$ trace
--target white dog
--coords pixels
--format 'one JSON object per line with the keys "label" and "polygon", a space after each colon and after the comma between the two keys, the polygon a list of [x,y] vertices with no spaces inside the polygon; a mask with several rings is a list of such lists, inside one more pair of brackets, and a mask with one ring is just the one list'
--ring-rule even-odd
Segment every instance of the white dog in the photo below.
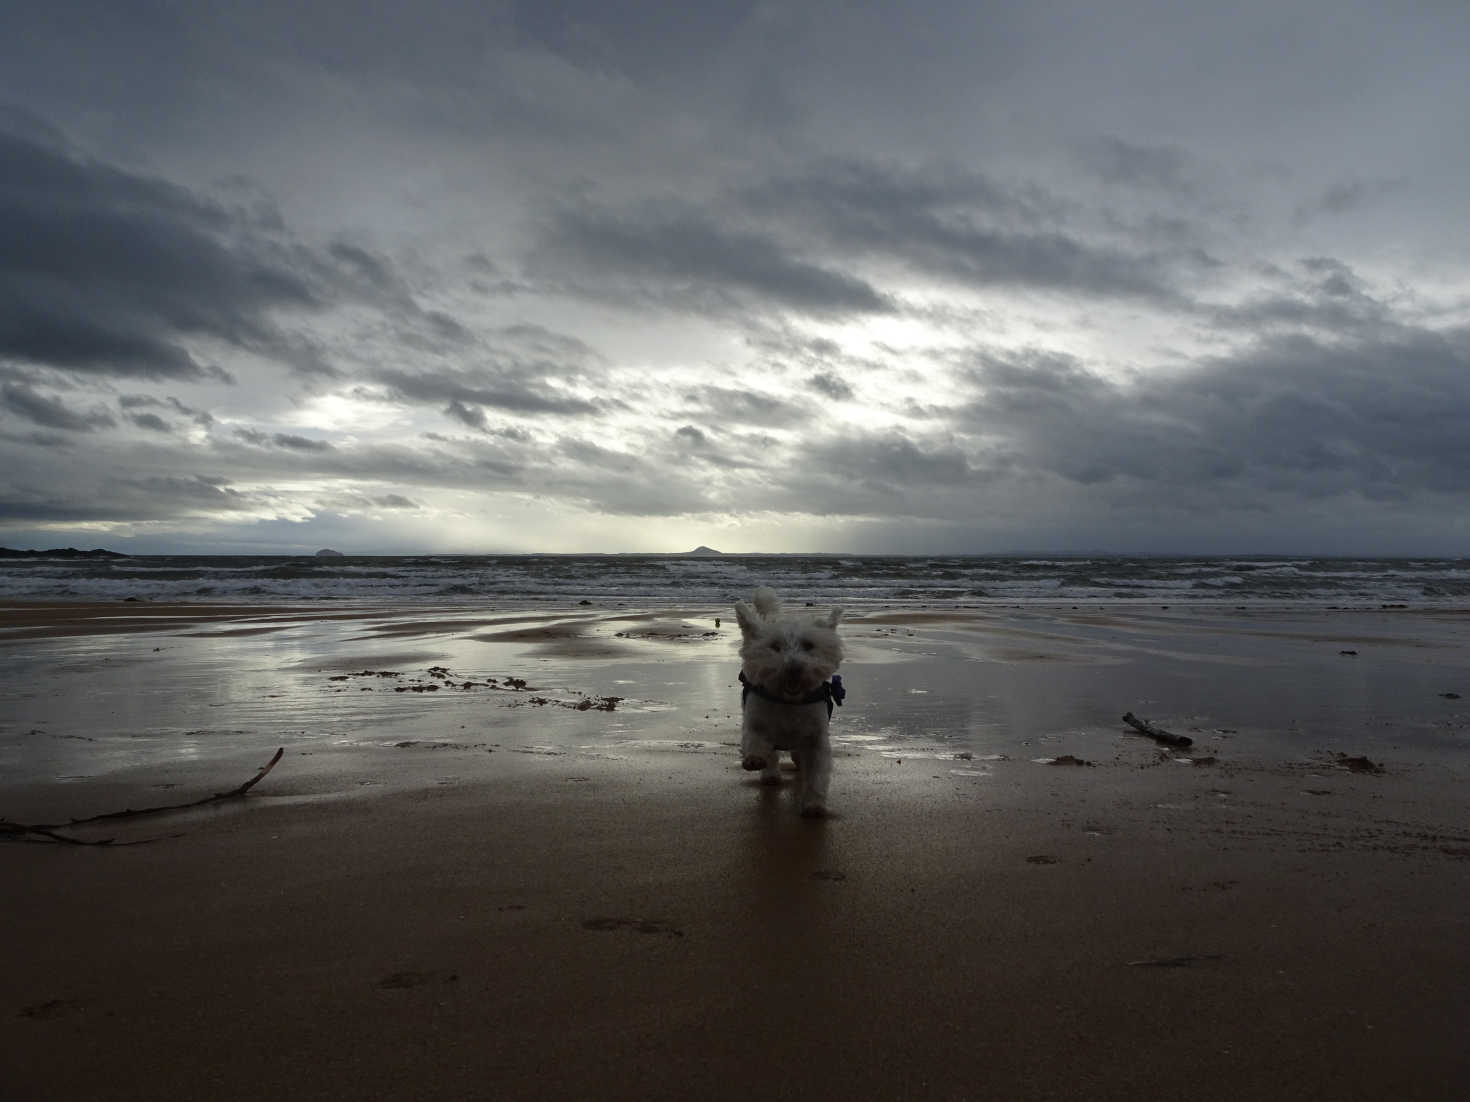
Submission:
{"label": "white dog", "polygon": [[804,817],[824,817],[831,770],[831,752],[828,730],[833,704],[841,704],[845,692],[836,673],[844,652],[835,628],[843,613],[839,608],[820,618],[784,615],[775,592],[762,587],[753,594],[754,608],[740,601],[734,605],[742,636],[742,766],[749,771],[760,770],[763,784],[780,784],[780,751],[789,751],[800,773],[799,808]]}

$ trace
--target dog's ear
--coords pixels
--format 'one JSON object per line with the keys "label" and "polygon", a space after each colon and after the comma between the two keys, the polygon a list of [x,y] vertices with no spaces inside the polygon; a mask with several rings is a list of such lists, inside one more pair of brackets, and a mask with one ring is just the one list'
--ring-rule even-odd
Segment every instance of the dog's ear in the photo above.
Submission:
{"label": "dog's ear", "polygon": [[842,618],[844,614],[844,609],[837,607],[831,610],[825,621],[826,626],[830,628],[835,628]]}
{"label": "dog's ear", "polygon": [[737,619],[743,638],[748,639],[758,632],[759,619],[755,611],[748,605],[743,602],[736,602],[734,607]]}
{"label": "dog's ear", "polygon": [[770,619],[779,617],[781,609],[781,602],[775,591],[766,587],[762,587],[755,590],[753,597],[754,607],[763,618]]}

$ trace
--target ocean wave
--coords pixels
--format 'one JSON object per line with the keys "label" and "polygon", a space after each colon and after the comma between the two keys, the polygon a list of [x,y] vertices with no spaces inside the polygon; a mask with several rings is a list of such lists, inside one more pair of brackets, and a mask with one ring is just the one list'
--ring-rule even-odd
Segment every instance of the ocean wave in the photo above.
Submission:
{"label": "ocean wave", "polygon": [[1434,583],[1427,583],[1422,586],[1420,591],[1423,596],[1439,598],[1454,597],[1470,597],[1470,581],[1463,581],[1444,579]]}
{"label": "ocean wave", "polygon": [[583,600],[654,604],[676,601],[721,606],[748,596],[756,585],[769,585],[791,599],[859,608],[897,602],[1154,601],[1260,601],[1452,604],[1470,599],[1470,560],[1410,560],[1241,558],[1076,558],[749,556],[692,559],[656,556],[417,556],[320,561],[294,556],[139,556],[121,560],[0,561],[0,597],[11,599],[91,599],[316,601],[344,599],[575,602]]}

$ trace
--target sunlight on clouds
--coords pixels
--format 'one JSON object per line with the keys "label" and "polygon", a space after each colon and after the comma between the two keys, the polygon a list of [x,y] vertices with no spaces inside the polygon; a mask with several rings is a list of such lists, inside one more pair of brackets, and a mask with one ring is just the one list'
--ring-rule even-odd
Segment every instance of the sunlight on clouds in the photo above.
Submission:
{"label": "sunlight on clouds", "polygon": [[414,515],[414,544],[434,551],[471,553],[518,552],[578,553],[595,552],[680,553],[705,545],[727,552],[793,552],[820,548],[832,539],[834,525],[826,519],[770,513],[739,517],[727,514],[699,514],[659,517],[601,515],[563,504],[549,511],[545,499],[530,495],[440,493],[424,496],[425,512]]}
{"label": "sunlight on clouds", "polygon": [[929,346],[935,344],[936,334],[933,324],[918,315],[879,314],[860,317],[834,324],[810,323],[803,328],[818,337],[837,342],[846,354],[861,357],[879,357],[888,355],[897,349]]}
{"label": "sunlight on clouds", "polygon": [[570,553],[592,551],[657,551],[688,550],[678,546],[680,521],[663,518],[607,517],[564,506],[549,511],[543,498],[516,494],[471,495],[439,495],[433,517],[424,518],[418,539],[426,546],[443,552],[533,552]]}
{"label": "sunlight on clouds", "polygon": [[852,391],[852,400],[827,403],[824,413],[852,429],[879,431],[905,426],[911,419],[904,411],[913,404],[928,406],[961,401],[963,396],[946,363],[961,353],[963,345],[922,317],[878,316],[830,325],[813,325],[806,327],[816,341],[829,341],[839,350],[827,371]]}
{"label": "sunlight on clouds", "polygon": [[[309,494],[294,492],[291,486],[278,483],[272,486],[253,487],[245,483],[231,488],[253,497],[255,504],[243,512],[244,516],[259,519],[304,522],[316,515],[317,509]],[[235,521],[241,518],[242,513],[206,511],[202,514],[216,519]]]}
{"label": "sunlight on clouds", "polygon": [[284,412],[280,417],[280,423],[296,428],[358,436],[388,429],[403,432],[409,428],[408,422],[421,422],[424,426],[438,425],[441,419],[436,415],[417,413],[391,401],[385,388],[373,385],[356,385],[346,391],[333,391],[301,397],[294,409]]}

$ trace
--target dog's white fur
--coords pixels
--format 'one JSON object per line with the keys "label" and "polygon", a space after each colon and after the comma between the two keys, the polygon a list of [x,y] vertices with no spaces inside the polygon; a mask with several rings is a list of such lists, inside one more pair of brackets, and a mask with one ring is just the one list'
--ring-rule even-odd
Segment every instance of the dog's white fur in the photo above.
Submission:
{"label": "dog's white fur", "polygon": [[778,596],[766,587],[755,590],[752,606],[737,601],[735,610],[742,637],[740,652],[745,678],[775,699],[769,699],[752,690],[744,699],[742,719],[742,766],[749,771],[760,770],[762,784],[780,784],[780,752],[789,751],[800,773],[799,805],[802,816],[824,817],[831,771],[828,704],[821,700],[804,703],[839,667],[844,653],[836,629],[843,610],[837,607],[821,618],[783,614]]}

